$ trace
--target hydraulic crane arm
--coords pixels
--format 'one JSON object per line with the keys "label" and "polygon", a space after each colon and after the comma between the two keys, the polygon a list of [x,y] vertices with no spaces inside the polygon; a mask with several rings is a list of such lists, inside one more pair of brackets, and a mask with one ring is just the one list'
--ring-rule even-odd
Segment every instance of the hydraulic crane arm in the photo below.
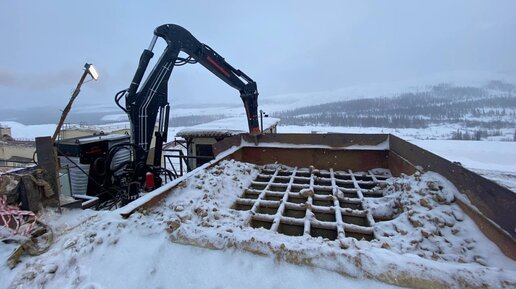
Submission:
{"label": "hydraulic crane arm", "polygon": [[[126,98],[126,104],[123,110],[127,112],[132,126],[132,143],[137,149],[135,155],[135,162],[144,161],[147,156],[158,113],[160,114],[159,130],[156,134],[157,139],[156,144],[166,141],[166,132],[168,125],[168,81],[174,66],[198,62],[229,85],[238,90],[245,106],[250,134],[256,135],[260,133],[257,115],[257,101],[258,93],[256,83],[244,73],[228,64],[221,56],[208,46],[198,41],[192,34],[182,27],[174,24],[168,24],[156,27],[149,49],[144,50],[141,56],[138,68],[128,89],[118,94],[116,98],[117,104],[125,92]],[[152,51],[158,37],[163,38],[167,43],[167,47],[146,80],[137,92],[150,60],[155,55]],[[182,51],[189,55],[187,58],[181,58],[177,55]]]}

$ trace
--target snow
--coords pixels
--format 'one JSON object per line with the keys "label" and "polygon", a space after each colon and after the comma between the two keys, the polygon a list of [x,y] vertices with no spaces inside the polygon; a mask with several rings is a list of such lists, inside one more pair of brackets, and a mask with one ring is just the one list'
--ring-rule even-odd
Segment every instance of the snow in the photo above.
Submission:
{"label": "snow", "polygon": [[[176,135],[181,137],[185,137],[213,135],[235,135],[243,133],[249,132],[247,117],[234,117],[232,118],[227,118],[210,122],[197,125],[180,130]],[[264,130],[266,130],[277,124],[280,120],[276,118],[268,117],[263,118],[263,124]]]}
{"label": "snow", "polygon": [[516,142],[477,141],[436,140],[414,140],[411,142],[448,160],[460,162],[463,166],[474,169],[492,170],[510,172],[516,172]]}
{"label": "snow", "polygon": [[196,176],[200,172],[201,172],[216,162],[220,159],[224,158],[230,155],[240,148],[237,147],[233,147],[221,153],[216,159],[206,163],[190,172],[189,174],[185,175],[174,180],[151,192],[150,192],[116,211],[117,212],[122,215],[128,215],[141,206],[154,198],[159,196],[165,193],[172,188],[185,181],[187,178]]}
{"label": "snow", "polygon": [[11,133],[13,138],[18,139],[28,139],[32,140],[37,137],[44,136],[52,136],[56,128],[55,124],[28,125],[26,125],[17,122],[11,121],[0,121],[0,124],[11,128]]}
{"label": "snow", "polygon": [[[50,136],[54,133],[56,126],[55,124],[27,125],[18,122],[10,121],[1,121],[0,119],[0,124],[11,128],[12,137],[19,140],[33,140],[37,137],[46,136]],[[84,127],[101,130],[105,132],[109,132],[122,129],[126,129],[130,127],[129,122],[120,122],[118,123],[114,123],[102,125],[97,125],[85,126],[77,125],[77,127]],[[169,127],[168,132],[168,136],[175,136],[177,132],[184,127]]]}
{"label": "snow", "polygon": [[[11,271],[4,264],[0,265],[1,288],[17,287],[76,288],[167,288],[172,286],[182,288],[322,288],[339,288],[355,286],[362,288],[396,288],[370,279],[375,277],[388,282],[407,282],[413,286],[434,284],[443,287],[477,287],[508,288],[516,284],[516,263],[504,256],[496,246],[483,235],[475,224],[453,201],[457,196],[457,190],[435,173],[426,173],[387,179],[388,185],[383,188],[385,196],[381,198],[365,198],[365,206],[374,216],[392,220],[378,221],[372,226],[379,239],[370,242],[351,238],[333,241],[321,238],[288,236],[264,229],[252,229],[247,222],[251,213],[231,209],[236,199],[259,173],[260,166],[230,160],[203,166],[177,184],[173,192],[153,208],[142,209],[123,220],[117,212],[67,211],[62,215],[48,212],[41,218],[55,229],[54,243],[48,252],[38,257],[23,257],[21,263]],[[5,260],[13,245],[0,246],[0,256]],[[267,169],[282,168],[276,164]]]}
{"label": "snow", "polygon": [[[189,180],[176,190],[159,206],[144,213],[171,220],[170,225],[171,239],[177,242],[212,248],[222,249],[235,247],[253,252],[300,263],[308,262],[312,265],[356,277],[386,275],[395,278],[404,274],[450,286],[457,286],[459,278],[465,278],[468,284],[477,286],[485,282],[495,287],[506,282],[515,284],[516,263],[503,255],[495,245],[484,236],[476,226],[453,201],[456,190],[447,183],[442,183],[440,178],[430,173],[419,176],[408,176],[391,180],[391,189],[384,198],[372,199],[368,206],[378,218],[380,211],[384,216],[390,214],[381,203],[396,202],[401,204],[394,220],[376,223],[374,229],[380,237],[377,241],[369,242],[350,239],[344,245],[320,238],[284,236],[264,229],[251,229],[247,224],[249,213],[228,209],[242,191],[257,174],[257,167],[228,160]],[[362,261],[361,265],[356,265],[357,259]],[[349,250],[340,251],[343,245]],[[239,173],[235,180],[235,168]]]}
{"label": "snow", "polygon": [[389,141],[387,140],[377,145],[355,145],[347,146],[346,149],[353,150],[389,150]]}
{"label": "snow", "polygon": [[108,135],[101,135],[89,137],[81,138],[80,142],[84,143],[86,142],[100,140],[113,140],[123,138],[127,138],[127,135],[121,134],[110,134]]}
{"label": "snow", "polygon": [[112,122],[116,122],[123,121],[127,119],[127,114],[109,114],[104,116],[100,119],[103,121]]}
{"label": "snow", "polygon": [[[279,124],[278,129],[278,133],[346,133],[369,134],[381,133],[382,134],[392,134],[400,137],[406,140],[447,140],[451,139],[453,133],[460,129],[464,130],[459,124],[434,125],[423,129],[409,128],[393,128],[371,127],[348,127],[326,126],[308,126],[286,125]],[[500,129],[503,135],[498,137],[489,137],[489,141],[503,141],[508,139],[512,140],[514,129]]]}
{"label": "snow", "polygon": [[480,141],[465,141],[443,140],[412,140],[413,143],[452,162],[458,162],[465,167],[471,170],[516,192],[516,142]]}
{"label": "snow", "polygon": [[[333,272],[305,266],[300,266],[253,254],[234,248],[227,248],[223,250],[213,250],[171,242],[170,233],[173,220],[163,215],[146,212],[133,214],[130,218],[124,219],[116,212],[75,211],[65,211],[62,216],[51,212],[46,213],[43,220],[55,229],[54,243],[48,252],[38,257],[24,257],[21,264],[11,271],[4,264],[0,264],[1,288],[168,288],[172,287],[183,288],[316,288],[322,286],[329,288],[357,287],[364,288],[398,288],[370,280],[349,278]],[[192,215],[192,201],[199,202],[205,192],[200,189],[184,191],[183,198],[185,203],[181,208],[178,201],[163,207],[164,212],[174,210],[186,218]],[[228,169],[249,171],[245,176],[251,176],[251,166],[235,163]],[[0,246],[0,257],[5,260],[13,245]],[[221,205],[228,206],[232,202],[222,200]],[[193,179],[202,181],[204,175]],[[227,192],[225,196],[230,196],[234,192]],[[202,215],[203,211],[199,209],[197,213]],[[213,179],[208,182],[213,186]],[[227,184],[227,178],[222,181]]]}

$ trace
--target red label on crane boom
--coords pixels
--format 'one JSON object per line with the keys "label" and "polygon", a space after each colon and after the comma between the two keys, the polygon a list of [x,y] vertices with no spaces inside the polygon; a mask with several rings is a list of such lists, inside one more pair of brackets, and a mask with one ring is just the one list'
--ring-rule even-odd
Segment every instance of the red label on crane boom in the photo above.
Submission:
{"label": "red label on crane boom", "polygon": [[222,72],[226,77],[230,77],[230,74],[226,71],[217,63],[209,56],[207,56],[207,60]]}

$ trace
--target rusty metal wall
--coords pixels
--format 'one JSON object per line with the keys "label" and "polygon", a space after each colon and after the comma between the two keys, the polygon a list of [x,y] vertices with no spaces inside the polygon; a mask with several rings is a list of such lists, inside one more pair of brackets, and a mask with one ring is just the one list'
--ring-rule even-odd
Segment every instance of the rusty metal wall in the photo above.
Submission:
{"label": "rusty metal wall", "polygon": [[393,152],[390,149],[388,156],[389,160],[388,165],[389,170],[390,170],[392,175],[395,176],[400,176],[402,172],[403,173],[408,175],[412,175],[416,172],[416,168],[409,162],[397,154]]}
{"label": "rusty metal wall", "polygon": [[245,162],[261,165],[269,164],[277,162],[281,164],[293,167],[308,167],[312,165],[320,169],[332,168],[338,170],[346,170],[350,169],[354,171],[365,171],[376,168],[388,168],[388,151],[351,150],[337,150],[310,148],[281,148],[243,147],[240,156],[234,155],[232,158]]}
{"label": "rusty metal wall", "polygon": [[247,134],[243,134],[227,138],[213,145],[214,154],[216,155],[234,146],[239,146],[242,140],[247,143],[252,144],[258,141],[258,144],[263,143],[277,144],[281,146],[280,144],[311,145],[326,146],[336,148],[340,148],[353,145],[374,146],[382,143],[388,141],[389,134],[349,134],[329,133],[327,134],[265,134],[255,138]]}
{"label": "rusty metal wall", "polygon": [[[372,146],[380,144],[388,140],[389,134],[354,134],[332,133],[326,134],[267,134],[259,136],[258,141],[261,142],[273,143],[294,144],[323,145],[327,145],[333,147],[341,147],[353,145],[367,145]],[[248,135],[242,135],[247,142],[253,142],[254,138]]]}
{"label": "rusty metal wall", "polygon": [[[388,135],[384,134],[271,134],[261,135],[256,139],[246,134],[228,138],[214,145],[215,155],[232,147],[240,145],[242,141],[250,145],[234,153],[229,157],[238,160],[262,165],[276,162],[290,166],[307,167],[311,165],[320,168],[332,168],[340,170],[350,170],[362,171],[377,168],[388,168],[388,150],[376,150],[354,149],[346,150],[341,148],[353,145],[366,146],[375,146],[388,141]],[[258,141],[258,146],[254,147],[255,141]]]}

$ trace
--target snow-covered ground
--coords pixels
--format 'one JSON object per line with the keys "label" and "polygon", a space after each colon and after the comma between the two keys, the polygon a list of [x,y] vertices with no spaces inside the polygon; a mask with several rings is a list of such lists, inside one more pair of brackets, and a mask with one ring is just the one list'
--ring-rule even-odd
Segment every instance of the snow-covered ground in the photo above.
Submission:
{"label": "snow-covered ground", "polygon": [[499,171],[516,172],[516,142],[477,141],[438,140],[412,140],[411,142],[419,146],[445,158],[451,161],[458,161],[464,166],[474,169],[495,170]]}
{"label": "snow-covered ground", "polygon": [[[375,278],[385,281],[417,286],[510,288],[516,285],[516,263],[504,256],[496,246],[488,240],[454,202],[454,198],[461,197],[453,187],[439,176],[432,173],[389,179],[384,191],[385,197],[365,200],[365,207],[376,217],[393,219],[375,223],[374,229],[379,239],[371,242],[349,238],[331,240],[306,236],[298,237],[287,236],[264,229],[254,229],[248,226],[250,212],[230,209],[235,200],[258,174],[259,166],[232,161],[224,161],[212,168],[196,170],[193,175],[178,185],[172,194],[153,208],[135,213],[127,219],[121,219],[119,212],[67,211],[62,215],[49,212],[41,219],[54,227],[54,242],[48,252],[36,257],[22,257],[22,262],[11,271],[4,263],[0,265],[1,288],[259,288],[396,288],[370,279]],[[0,258],[4,261],[15,245],[0,246]]]}
{"label": "snow-covered ground", "polygon": [[[282,125],[280,120],[278,129],[278,133],[388,133],[396,135],[406,140],[445,140],[450,139],[453,132],[456,132],[459,127],[458,125],[437,125],[422,129],[409,128],[404,129],[373,127],[344,127],[322,126],[308,126]],[[12,136],[17,139],[33,139],[39,136],[52,135],[55,129],[55,124],[25,125],[17,122],[0,120],[0,124],[11,128]],[[121,123],[116,123],[100,125],[92,125],[88,127],[95,127],[107,131],[123,128],[128,128],[129,125],[126,121]],[[514,133],[514,129],[501,129],[504,138],[512,139]],[[169,136],[172,137],[179,131],[185,127],[169,127]],[[493,137],[489,140],[497,141],[497,137]]]}
{"label": "snow-covered ground", "polygon": [[431,140],[412,140],[411,142],[444,158],[454,162],[459,162],[465,167],[516,192],[516,142],[478,141]]}
{"label": "snow-covered ground", "polygon": [[55,124],[28,125],[24,125],[24,124],[12,121],[0,121],[0,125],[6,126],[11,128],[11,133],[13,138],[17,139],[28,140],[33,140],[37,137],[42,136],[52,136],[56,128]]}
{"label": "snow-covered ground", "polygon": [[[216,134],[217,135],[235,135],[248,132],[249,130],[247,121],[247,117],[232,117],[223,119],[192,126],[184,129],[179,132],[179,136],[186,136],[190,137],[202,135],[203,136]],[[269,130],[273,126],[277,125],[280,120],[276,118],[268,118],[263,119],[261,124],[264,131]]]}
{"label": "snow-covered ground", "polygon": [[326,288],[398,288],[374,281],[348,278],[330,271],[275,261],[274,259],[232,249],[222,251],[172,243],[161,222],[150,217],[138,214],[125,221],[116,212],[96,212],[88,211],[67,211],[63,215],[47,214],[44,220],[55,227],[55,242],[48,253],[36,258],[27,258],[13,270],[9,270],[4,262],[14,246],[2,244],[0,248],[0,288],[81,288],[85,289],[116,288],[318,288],[322,285]]}
{"label": "snow-covered ground", "polygon": [[[167,222],[170,216],[180,216],[188,210],[195,210],[194,205],[202,199],[202,194],[186,190],[168,199],[167,206],[157,210],[160,215],[137,213],[126,220],[120,218],[116,212],[68,211],[61,216],[49,212],[43,219],[54,227],[55,241],[49,252],[39,257],[23,257],[21,264],[11,271],[4,263],[0,265],[0,288],[13,288],[19,285],[24,288],[167,288],[172,286],[182,288],[310,288],[316,287],[337,288],[349,287],[372,288],[395,288],[363,277],[369,276],[348,266],[341,270],[334,270],[332,263],[318,263],[316,267],[331,269],[327,270],[286,263],[277,258],[258,256],[230,246],[221,251],[180,244],[166,230],[178,224]],[[441,156],[461,164],[509,187],[515,188],[516,162],[516,143],[493,141],[453,141],[445,139],[457,128],[451,127],[436,127],[425,130],[403,129],[280,126],[278,132],[305,133],[343,132],[358,133],[393,133]],[[474,242],[468,239],[471,254],[459,260],[469,263],[464,265],[446,263],[446,270],[469,270],[480,276],[472,280],[507,281],[507,274],[513,270],[514,262],[506,260],[490,242],[481,236],[473,237]],[[376,253],[383,252],[382,259],[367,255],[381,263],[396,258],[416,266],[424,266],[433,274],[439,273],[439,262],[428,260],[417,255],[410,247],[399,246],[385,239],[393,254],[385,253],[382,242],[377,246],[359,242],[352,243]],[[12,128],[14,137],[28,139],[53,133],[55,125],[26,126],[12,122],[1,122]],[[185,237],[208,231],[192,230],[198,225],[202,226],[202,218],[194,214],[194,222],[177,231]],[[1,244],[0,249],[0,260],[5,260],[15,245]],[[464,221],[466,230],[459,234],[470,236],[479,230],[469,221]],[[453,246],[440,257],[457,261],[456,253]],[[410,220],[403,217],[396,230],[405,230],[403,226],[409,226]],[[207,240],[219,242],[219,231],[214,230]],[[400,192],[392,192],[392,196],[387,201],[397,199],[404,200]],[[169,133],[172,137],[180,128],[171,128]],[[313,245],[333,246],[317,240]],[[440,242],[419,245],[429,248]],[[344,276],[333,271],[357,277],[357,279]],[[417,215],[419,221],[424,221],[424,214]],[[413,178],[399,181],[413,183]],[[179,203],[183,207],[180,212],[176,211]],[[377,230],[390,231],[386,226]],[[208,211],[209,217],[213,217],[213,211]],[[290,246],[298,244],[289,241]],[[456,236],[448,236],[456,241]],[[439,216],[444,217],[442,209]],[[479,248],[488,248],[484,252]],[[278,238],[283,241],[290,239]],[[492,268],[507,268],[502,270]]]}
{"label": "snow-covered ground", "polygon": [[[52,136],[55,130],[56,126],[55,124],[28,125],[12,121],[0,121],[0,125],[6,126],[11,128],[11,133],[13,138],[23,140],[33,140],[37,137],[44,136]],[[89,128],[97,128],[106,132],[127,128],[129,128],[129,122],[123,122],[121,123],[116,123],[101,125],[93,125],[87,127]],[[184,127],[169,127],[168,134],[173,137],[179,131]],[[79,125],[76,127],[80,127]]]}

